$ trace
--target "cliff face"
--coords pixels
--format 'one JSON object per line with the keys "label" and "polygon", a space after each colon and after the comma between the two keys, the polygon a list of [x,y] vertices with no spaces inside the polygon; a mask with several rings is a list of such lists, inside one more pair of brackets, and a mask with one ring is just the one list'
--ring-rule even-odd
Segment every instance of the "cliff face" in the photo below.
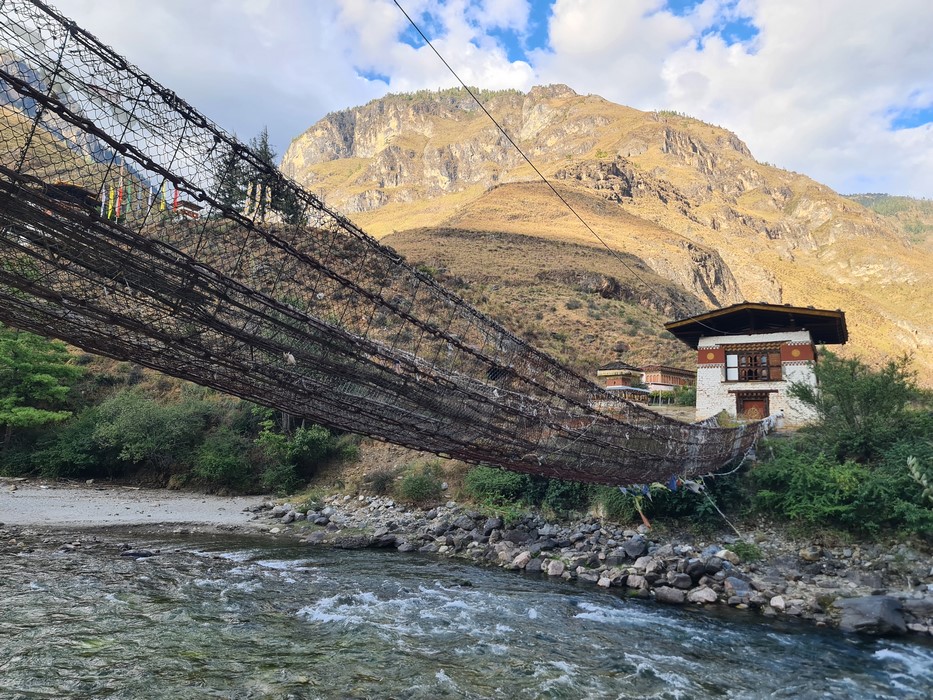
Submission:
{"label": "cliff face", "polygon": [[[586,211],[584,217],[612,249],[636,255],[652,272],[713,308],[745,299],[845,309],[849,320],[852,350],[871,359],[912,351],[925,381],[933,380],[933,330],[926,317],[933,304],[933,256],[929,245],[906,233],[900,222],[882,216],[804,176],[757,162],[736,134],[675,113],[643,112],[611,103],[597,96],[580,96],[566,86],[544,86],[527,92],[482,92],[483,103],[534,162],[565,195]],[[440,227],[519,234],[591,245],[600,245],[545,189],[530,186],[538,177],[464,91],[451,90],[392,96],[327,116],[293,141],[283,158],[282,169],[377,236],[417,228],[422,231]]]}

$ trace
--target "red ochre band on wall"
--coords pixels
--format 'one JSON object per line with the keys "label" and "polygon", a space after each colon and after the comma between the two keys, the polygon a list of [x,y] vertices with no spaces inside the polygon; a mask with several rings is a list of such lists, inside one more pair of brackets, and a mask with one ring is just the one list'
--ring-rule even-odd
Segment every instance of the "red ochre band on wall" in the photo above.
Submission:
{"label": "red ochre band on wall", "polygon": [[704,348],[698,350],[697,365],[714,364],[725,364],[725,350],[721,348]]}

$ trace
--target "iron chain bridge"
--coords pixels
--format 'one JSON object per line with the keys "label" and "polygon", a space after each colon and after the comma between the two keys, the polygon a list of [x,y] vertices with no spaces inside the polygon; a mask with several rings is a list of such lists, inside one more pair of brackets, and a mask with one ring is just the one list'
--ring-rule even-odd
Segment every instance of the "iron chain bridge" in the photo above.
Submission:
{"label": "iron chain bridge", "polygon": [[618,486],[714,473],[749,451],[763,429],[761,423],[731,427],[682,423],[613,396],[525,342],[329,208],[182,100],[86,31],[38,0],[0,0],[0,322],[63,340],[93,353],[133,362],[328,426],[448,457],[546,476]]}

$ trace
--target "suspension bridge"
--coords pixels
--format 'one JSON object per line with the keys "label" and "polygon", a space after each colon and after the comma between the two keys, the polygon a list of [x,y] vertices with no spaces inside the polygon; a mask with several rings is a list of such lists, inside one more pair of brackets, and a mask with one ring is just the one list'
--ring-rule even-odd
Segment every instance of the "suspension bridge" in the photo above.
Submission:
{"label": "suspension bridge", "polygon": [[748,451],[763,432],[760,423],[729,428],[678,422],[611,395],[509,332],[281,174],[277,169],[87,32],[38,0],[0,0],[0,322],[63,340],[93,353],[133,362],[334,428],[450,457],[545,476],[613,485],[639,484],[714,473]]}

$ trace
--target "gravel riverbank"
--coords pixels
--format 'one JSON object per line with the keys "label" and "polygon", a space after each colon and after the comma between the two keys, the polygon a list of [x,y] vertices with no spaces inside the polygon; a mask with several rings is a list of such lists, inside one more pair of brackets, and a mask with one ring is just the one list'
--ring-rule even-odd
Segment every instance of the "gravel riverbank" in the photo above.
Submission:
{"label": "gravel riverbank", "polygon": [[[418,552],[462,559],[538,576],[567,579],[670,605],[725,605],[769,616],[789,616],[864,634],[933,636],[933,562],[929,554],[904,545],[860,544],[833,546],[794,541],[775,531],[761,528],[742,539],[730,533],[701,541],[688,533],[659,535],[644,528],[628,529],[590,517],[571,523],[549,522],[534,514],[509,523],[451,502],[428,510],[406,507],[386,497],[330,495],[318,509],[306,510],[256,497],[235,498],[116,486],[64,486],[6,479],[0,485],[0,555],[28,546],[31,534],[67,531],[63,546],[74,546],[74,531],[99,528],[174,528],[176,532],[205,529],[262,531],[277,537],[290,537],[311,545],[351,548],[393,548],[401,553]],[[752,552],[761,557],[751,562]]]}

